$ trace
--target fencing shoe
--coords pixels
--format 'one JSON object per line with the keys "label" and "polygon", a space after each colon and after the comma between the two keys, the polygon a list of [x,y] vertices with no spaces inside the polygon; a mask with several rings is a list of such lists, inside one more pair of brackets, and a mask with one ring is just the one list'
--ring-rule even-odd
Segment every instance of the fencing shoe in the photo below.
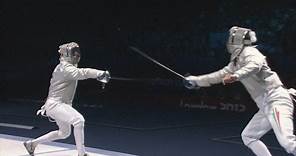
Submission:
{"label": "fencing shoe", "polygon": [[34,152],[36,147],[37,146],[33,144],[32,140],[28,140],[30,141],[27,141],[23,143],[27,151],[30,155],[30,156],[34,156]]}

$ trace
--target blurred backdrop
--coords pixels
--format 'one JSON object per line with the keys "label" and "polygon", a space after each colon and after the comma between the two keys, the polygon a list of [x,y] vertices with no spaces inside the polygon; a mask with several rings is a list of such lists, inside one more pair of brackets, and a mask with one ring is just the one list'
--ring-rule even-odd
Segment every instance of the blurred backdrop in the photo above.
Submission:
{"label": "blurred backdrop", "polygon": [[76,41],[80,46],[83,53],[79,67],[89,67],[111,71],[111,76],[136,79],[132,81],[125,81],[111,80],[103,91],[99,82],[95,80],[80,81],[75,100],[75,104],[86,102],[85,107],[134,108],[171,109],[201,109],[240,112],[252,112],[256,110],[255,105],[241,84],[237,83],[230,86],[216,85],[210,88],[203,88],[197,91],[184,88],[180,78],[152,63],[143,57],[129,49],[129,46],[135,46],[160,62],[182,74],[189,73],[195,75],[211,72],[223,67],[229,62],[229,56],[226,50],[225,45],[228,29],[234,25],[251,28],[258,34],[258,47],[267,58],[270,65],[280,76],[287,87],[296,87],[295,69],[296,43],[296,6],[294,1],[271,2],[266,0],[261,1],[247,0],[236,1],[232,0],[185,1],[153,0],[117,0],[83,1],[61,0],[41,1],[29,0],[21,1],[11,0],[9,1],[1,1],[1,27],[0,95],[1,100],[21,99],[42,100],[46,99],[51,73],[55,66],[59,63],[58,46],[66,42]]}

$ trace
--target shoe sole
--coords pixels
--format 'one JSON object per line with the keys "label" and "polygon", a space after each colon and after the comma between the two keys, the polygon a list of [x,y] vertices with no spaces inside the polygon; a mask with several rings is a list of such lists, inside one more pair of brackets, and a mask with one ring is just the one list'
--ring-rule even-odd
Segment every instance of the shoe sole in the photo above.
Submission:
{"label": "shoe sole", "polygon": [[34,156],[34,153],[29,152],[28,148],[27,147],[27,143],[25,141],[23,144],[30,156]]}

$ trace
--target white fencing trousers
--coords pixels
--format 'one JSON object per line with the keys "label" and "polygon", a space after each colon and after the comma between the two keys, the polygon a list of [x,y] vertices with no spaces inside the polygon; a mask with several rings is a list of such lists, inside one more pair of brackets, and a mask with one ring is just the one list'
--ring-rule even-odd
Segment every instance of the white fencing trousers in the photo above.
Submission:
{"label": "white fencing trousers", "polygon": [[292,100],[287,90],[281,87],[270,91],[265,94],[259,98],[255,99],[256,103],[260,102],[265,103],[264,107],[259,109],[259,110],[253,117],[243,131],[241,135],[244,143],[246,145],[258,156],[269,156],[271,155],[266,146],[259,139],[270,130],[273,129],[275,135],[280,145],[289,153],[296,155],[296,138],[293,132],[293,114],[294,108]]}
{"label": "white fencing trousers", "polygon": [[71,125],[75,126],[74,127],[74,134],[76,145],[78,152],[79,156],[85,153],[84,140],[84,124],[85,120],[83,116],[71,106],[67,104],[59,103],[52,108],[48,110],[46,110],[46,114],[50,117],[55,120],[59,128],[58,130],[50,132],[38,138],[33,140],[33,143],[37,144],[40,143],[52,141],[59,139],[64,139],[70,136],[71,132]]}

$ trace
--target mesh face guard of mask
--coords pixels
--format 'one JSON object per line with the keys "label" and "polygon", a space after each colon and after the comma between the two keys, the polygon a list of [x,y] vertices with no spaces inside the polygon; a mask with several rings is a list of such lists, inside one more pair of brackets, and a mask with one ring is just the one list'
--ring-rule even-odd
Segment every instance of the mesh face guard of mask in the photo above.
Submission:
{"label": "mesh face guard of mask", "polygon": [[229,36],[227,44],[227,49],[230,54],[232,54],[232,58],[234,58],[240,53],[244,46],[249,45],[256,42],[257,40],[255,32],[250,29],[234,26],[229,31]]}

